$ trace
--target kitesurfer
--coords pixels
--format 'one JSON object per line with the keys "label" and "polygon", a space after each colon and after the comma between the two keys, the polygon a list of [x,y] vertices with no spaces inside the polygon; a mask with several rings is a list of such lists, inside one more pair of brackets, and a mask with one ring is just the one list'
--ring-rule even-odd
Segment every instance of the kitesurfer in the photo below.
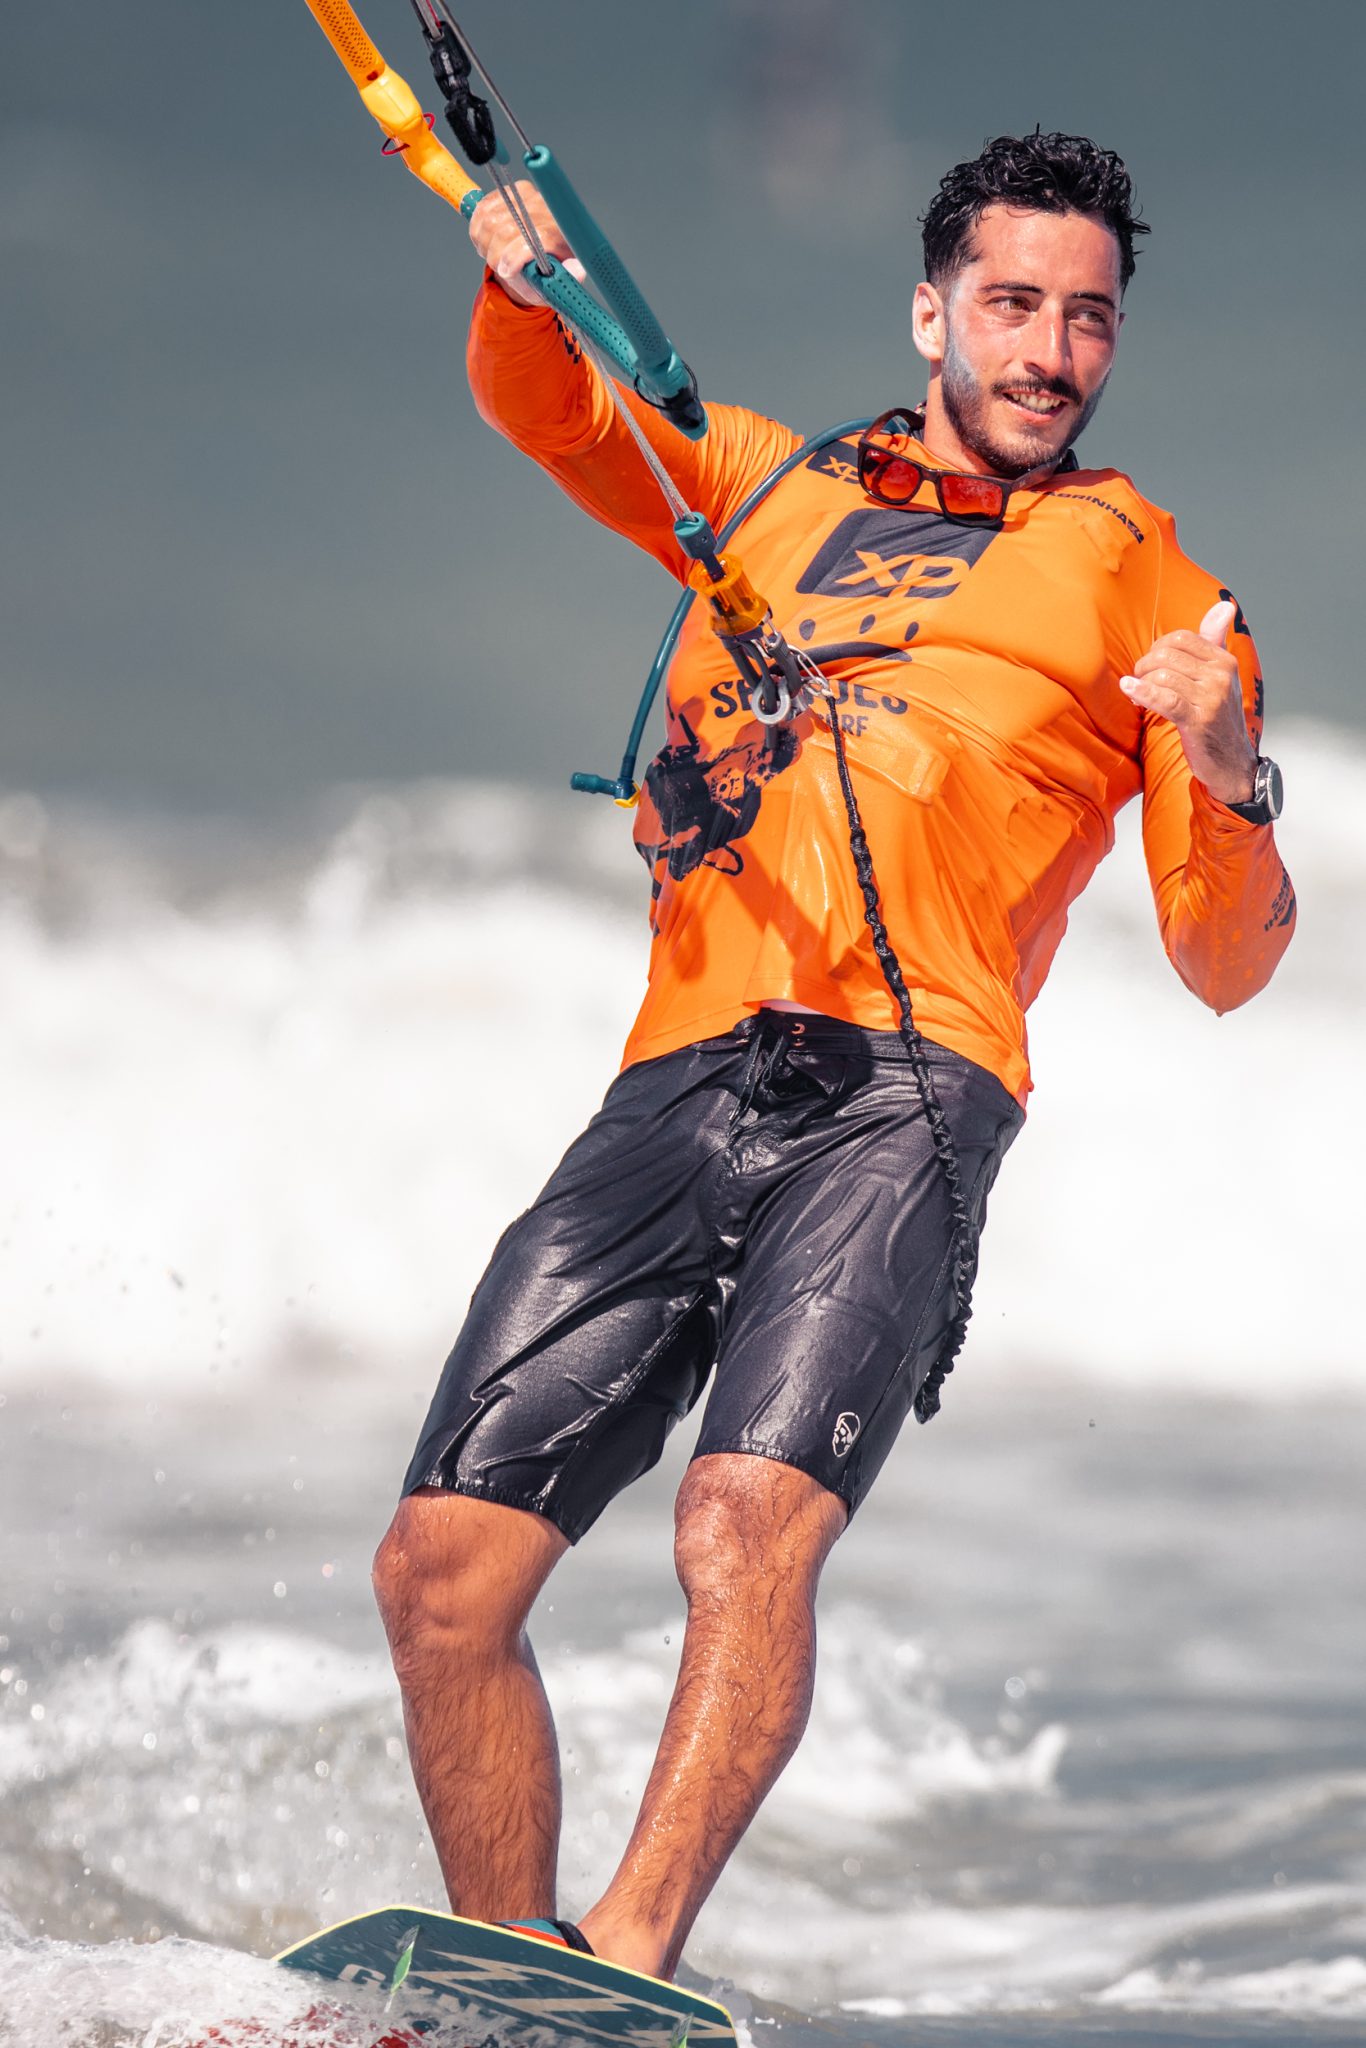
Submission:
{"label": "kitesurfer", "polygon": [[[647,1973],[672,1973],[698,1909],[803,1732],[813,1688],[815,1592],[824,1562],[913,1408],[923,1421],[937,1408],[957,1298],[950,1195],[869,930],[824,700],[813,694],[784,726],[764,727],[719,643],[694,615],[670,674],[667,743],[647,774],[635,835],[654,877],[653,943],[646,997],[601,1111],[497,1247],[441,1380],[375,1573],[402,1691],[413,1766],[455,1910],[480,1919],[553,1917],[560,1804],[556,1741],[524,1622],[555,1564],[624,1486],[656,1462],[667,1431],[713,1382],[696,1450],[677,1497],[676,1560],[689,1611],[679,1677],[635,1828],[611,1885],[567,1937]],[[1024,1016],[1124,802],[1141,794],[1145,853],[1164,948],[1187,987],[1221,1013],[1262,989],[1291,937],[1295,899],[1273,837],[1280,775],[1260,753],[1262,681],[1244,616],[1226,589],[1182,553],[1172,519],[1114,469],[1079,469],[1071,451],[1105,391],[1140,233],[1126,167],[1085,138],[999,138],[944,179],[924,219],[926,280],[915,289],[910,339],[928,367],[927,399],[797,466],[746,523],[739,544],[785,635],[827,678],[880,886],[881,914],[905,973],[974,1227],[1029,1093]],[[687,569],[667,512],[597,372],[521,275],[531,252],[496,195],[476,207],[470,231],[489,268],[474,311],[468,365],[480,410],[584,508],[683,577]],[[688,497],[717,527],[799,443],[786,427],[739,408],[711,407],[706,437],[688,442],[634,398],[635,416]],[[546,247],[568,253],[543,203],[525,190]]]}

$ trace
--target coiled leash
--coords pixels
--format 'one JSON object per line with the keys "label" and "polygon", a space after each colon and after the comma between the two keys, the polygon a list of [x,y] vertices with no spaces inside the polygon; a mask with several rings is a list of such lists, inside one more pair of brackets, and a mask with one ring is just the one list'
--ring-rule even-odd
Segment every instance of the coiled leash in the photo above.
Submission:
{"label": "coiled leash", "polygon": [[[978,1258],[978,1232],[967,1203],[952,1134],[934,1084],[924,1040],[916,1024],[905,977],[882,916],[880,892],[849,766],[835,698],[821,669],[788,642],[737,556],[722,551],[737,529],[775,485],[820,448],[868,425],[864,420],[831,429],[802,445],[757,486],[717,537],[704,515],[689,506],[617,388],[618,375],[690,439],[703,437],[708,424],[694,378],[603,232],[549,149],[531,142],[443,0],[412,0],[448,125],[467,161],[485,171],[533,253],[522,274],[569,327],[596,367],[670,509],[675,537],[689,561],[686,584],[648,676],[617,778],[576,772],[572,788],[610,796],[624,809],[639,801],[636,767],[645,725],[693,599],[702,596],[712,625],[748,691],[750,709],[775,747],[780,727],[821,702],[829,725],[848,827],[849,843],[875,954],[896,1008],[898,1030],[912,1068],[948,1197],[952,1229],[949,1258],[955,1309],[938,1357],[914,1398],[917,1420],[931,1420],[965,1337]],[[435,135],[411,87],[389,68],[347,0],[305,0],[386,136],[384,148],[466,218],[485,195]],[[546,202],[598,298],[546,251],[510,170],[511,158],[487,99],[473,87],[476,72],[519,146],[522,167]]]}

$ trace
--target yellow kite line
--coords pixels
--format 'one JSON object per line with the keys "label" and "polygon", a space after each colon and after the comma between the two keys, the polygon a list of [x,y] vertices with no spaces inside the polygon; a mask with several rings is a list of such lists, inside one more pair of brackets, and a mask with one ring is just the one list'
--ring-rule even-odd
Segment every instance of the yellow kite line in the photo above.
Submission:
{"label": "yellow kite line", "polygon": [[417,98],[406,81],[388,66],[347,0],[307,0],[307,4],[357,87],[362,100],[387,137],[402,146],[402,160],[414,175],[455,209],[461,210],[467,194],[482,190],[429,128]]}

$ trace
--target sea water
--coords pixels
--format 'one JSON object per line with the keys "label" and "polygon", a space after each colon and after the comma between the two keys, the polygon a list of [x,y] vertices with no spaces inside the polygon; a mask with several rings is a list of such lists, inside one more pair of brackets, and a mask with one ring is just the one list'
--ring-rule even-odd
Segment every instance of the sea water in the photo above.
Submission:
{"label": "sea water", "polygon": [[[441,1905],[440,1881],[406,1768],[398,1703],[368,1591],[368,1568],[442,1357],[494,1237],[536,1189],[611,1077],[644,970],[643,889],[618,811],[509,789],[439,783],[335,792],[292,821],[127,820],[11,791],[0,805],[0,2041],[36,2048],[290,2039],[310,1994],[263,1959],[314,1927],[391,1900]],[[1302,897],[1301,929],[1269,993],[1220,1020],[1185,993],[1160,954],[1135,825],[1127,815],[1031,1020],[1038,1094],[994,1196],[971,1336],[936,1423],[908,1432],[826,1573],[816,1704],[808,1737],[697,1923],[687,1967],[734,2005],[755,2048],[782,2035],[901,2048],[917,2043],[1360,2042],[1366,2035],[1366,1577],[1360,1160],[1366,1147],[1366,838],[1357,800],[1366,758],[1348,734],[1296,727],[1276,733],[1293,800],[1279,837]],[[562,1910],[584,1910],[621,1852],[666,1704],[683,1622],[669,1557],[669,1501],[689,1448],[685,1425],[660,1470],[625,1496],[553,1578],[532,1625],[566,1761]]]}

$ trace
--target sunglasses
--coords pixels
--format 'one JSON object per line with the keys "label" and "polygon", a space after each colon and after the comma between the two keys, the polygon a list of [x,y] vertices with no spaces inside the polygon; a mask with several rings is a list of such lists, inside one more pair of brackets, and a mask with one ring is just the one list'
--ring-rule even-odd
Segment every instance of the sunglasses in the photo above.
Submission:
{"label": "sunglasses", "polygon": [[1015,483],[990,476],[934,469],[910,452],[910,444],[924,428],[923,414],[909,409],[892,409],[878,416],[863,433],[858,444],[858,478],[862,490],[877,503],[899,509],[912,502],[923,482],[933,487],[941,512],[949,519],[995,523],[1002,518]]}

